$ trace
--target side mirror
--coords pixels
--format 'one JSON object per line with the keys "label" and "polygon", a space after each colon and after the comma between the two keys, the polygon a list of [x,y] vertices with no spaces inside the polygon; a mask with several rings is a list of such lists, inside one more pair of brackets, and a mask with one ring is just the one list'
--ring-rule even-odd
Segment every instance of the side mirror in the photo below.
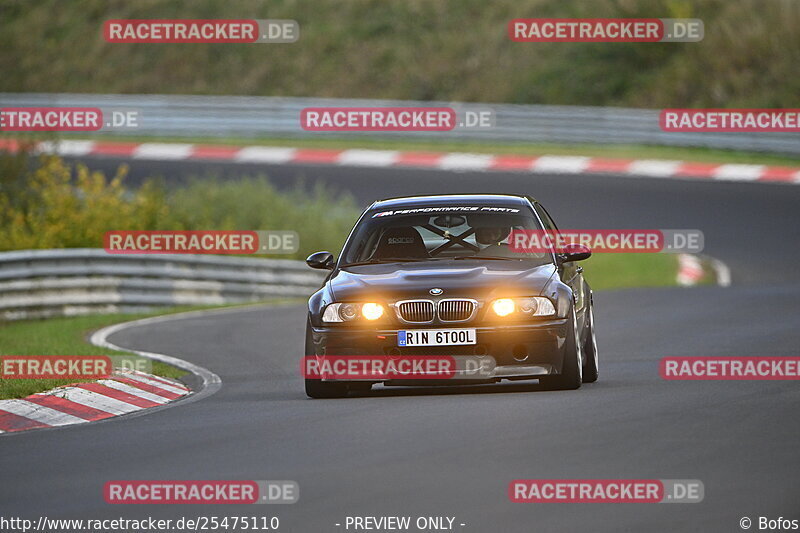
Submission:
{"label": "side mirror", "polygon": [[571,243],[566,245],[565,244],[563,251],[559,255],[562,262],[568,262],[581,261],[587,259],[591,256],[591,252],[590,248],[584,245],[575,243]]}
{"label": "side mirror", "polygon": [[309,267],[316,269],[325,269],[332,270],[335,263],[333,254],[326,251],[322,251],[311,254],[306,260],[306,262]]}

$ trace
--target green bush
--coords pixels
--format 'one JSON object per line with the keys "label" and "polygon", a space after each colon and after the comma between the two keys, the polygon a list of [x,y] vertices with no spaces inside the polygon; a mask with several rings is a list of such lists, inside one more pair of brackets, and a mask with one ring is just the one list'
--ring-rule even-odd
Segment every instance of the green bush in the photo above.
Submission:
{"label": "green bush", "polygon": [[[122,185],[127,167],[120,167],[116,176],[109,180],[100,172],[91,172],[82,164],[73,169],[57,156],[42,156],[33,171],[24,167],[19,175],[6,174],[3,181],[12,184],[0,191],[0,222],[2,226],[0,233],[0,250],[46,248],[101,247],[104,233],[110,229],[127,230],[150,229],[166,216],[167,210],[162,191],[150,183],[131,194]],[[25,186],[20,189],[14,185],[21,182]]]}
{"label": "green bush", "polygon": [[264,176],[233,181],[221,181],[212,178],[194,181],[182,188],[167,191],[158,181],[148,180],[140,188],[133,190],[124,187],[125,167],[121,167],[113,178],[107,179],[102,172],[90,171],[83,165],[70,166],[57,156],[42,156],[35,165],[28,165],[23,155],[1,155],[0,160],[0,250],[49,248],[102,247],[105,232],[113,230],[294,230],[300,235],[300,249],[294,258],[302,258],[319,249],[338,250],[359,212],[350,195],[338,195],[322,185],[307,189],[300,184],[290,191],[278,191]]}

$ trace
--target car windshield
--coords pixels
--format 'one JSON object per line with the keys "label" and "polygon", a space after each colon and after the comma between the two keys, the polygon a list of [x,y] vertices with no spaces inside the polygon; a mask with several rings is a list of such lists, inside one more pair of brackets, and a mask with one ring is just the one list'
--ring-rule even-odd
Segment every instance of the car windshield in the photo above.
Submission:
{"label": "car windshield", "polygon": [[[520,253],[509,248],[509,236],[512,230],[542,230],[538,220],[531,214],[517,208],[475,207],[449,211],[445,208],[426,208],[368,213],[356,227],[343,252],[342,267],[360,264],[464,259],[533,262],[544,264],[552,261],[550,253]],[[418,211],[429,211],[421,215]]]}

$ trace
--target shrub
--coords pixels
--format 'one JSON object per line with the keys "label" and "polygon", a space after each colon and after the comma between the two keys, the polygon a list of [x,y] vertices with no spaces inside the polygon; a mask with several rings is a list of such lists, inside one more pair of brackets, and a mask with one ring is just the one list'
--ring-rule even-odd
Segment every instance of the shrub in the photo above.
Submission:
{"label": "shrub", "polygon": [[194,180],[186,187],[168,191],[158,181],[148,180],[135,191],[123,186],[128,167],[121,166],[113,178],[107,179],[103,173],[79,164],[72,167],[56,156],[42,156],[33,168],[15,155],[0,156],[0,250],[48,248],[102,247],[104,232],[112,230],[294,230],[300,235],[300,251],[292,257],[301,258],[318,249],[336,249],[342,242],[358,214],[354,200],[348,195],[338,195],[321,184],[309,189],[300,184],[290,191],[279,191],[264,176],[233,181],[222,181],[212,178]]}

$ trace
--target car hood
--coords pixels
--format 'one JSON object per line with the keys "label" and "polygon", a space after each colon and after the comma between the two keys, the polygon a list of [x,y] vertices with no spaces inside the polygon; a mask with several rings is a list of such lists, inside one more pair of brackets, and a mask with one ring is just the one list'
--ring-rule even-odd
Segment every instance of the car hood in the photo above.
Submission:
{"label": "car hood", "polygon": [[431,298],[430,290],[434,288],[442,289],[441,298],[464,297],[482,300],[505,296],[528,296],[539,295],[556,271],[554,264],[532,266],[528,263],[515,261],[462,261],[399,263],[346,267],[336,272],[328,282],[334,301],[380,300],[389,301],[411,298]]}

